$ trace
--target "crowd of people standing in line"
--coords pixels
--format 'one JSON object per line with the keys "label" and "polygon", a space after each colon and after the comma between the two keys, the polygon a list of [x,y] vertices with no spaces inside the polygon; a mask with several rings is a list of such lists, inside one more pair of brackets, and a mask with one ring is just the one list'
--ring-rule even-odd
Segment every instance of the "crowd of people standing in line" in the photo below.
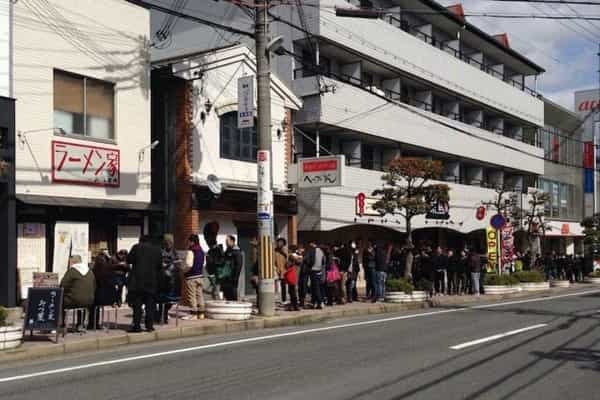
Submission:
{"label": "crowd of people standing in line", "polygon": [[[64,291],[64,309],[79,309],[88,308],[88,329],[98,326],[98,307],[107,306],[121,306],[124,289],[127,288],[125,300],[133,310],[131,332],[141,332],[142,318],[147,331],[153,331],[155,322],[168,322],[169,311],[175,303],[189,307],[191,312],[185,319],[204,319],[205,292],[210,293],[211,298],[235,301],[239,298],[238,290],[240,275],[244,261],[244,257],[233,236],[227,236],[225,246],[217,243],[215,235],[205,235],[209,247],[205,253],[201,246],[198,235],[190,235],[188,239],[188,250],[182,253],[175,251],[173,236],[168,234],[161,239],[145,236],[129,250],[121,250],[111,258],[106,252],[99,253],[95,258],[91,268],[83,264],[81,256],[77,255],[70,256],[69,267],[60,284]],[[82,329],[83,318],[78,312],[77,321],[78,329]]]}
{"label": "crowd of people standing in line", "polygon": [[[121,250],[111,257],[103,251],[96,257],[91,269],[81,263],[81,257],[74,255],[70,261],[70,267],[60,285],[65,289],[64,302],[65,308],[77,308],[88,307],[92,316],[97,306],[120,306],[125,287],[127,291],[126,301],[133,309],[132,331],[139,332],[144,314],[146,330],[152,331],[154,322],[168,322],[169,309],[176,303],[192,309],[187,319],[204,319],[205,292],[214,299],[239,300],[239,283],[246,257],[237,245],[235,236],[226,236],[225,247],[216,242],[218,227],[208,224],[203,232],[208,247],[204,252],[198,235],[189,235],[187,251],[182,253],[175,250],[173,236],[168,234],[161,239],[143,238],[129,250]],[[385,241],[366,242],[362,247],[356,240],[331,245],[319,244],[313,240],[305,246],[290,245],[288,249],[286,239],[278,238],[274,254],[274,268],[278,278],[282,305],[288,310],[297,311],[304,308],[322,309],[324,305],[331,306],[359,301],[357,282],[363,278],[365,282],[365,301],[384,301],[387,279],[406,279],[418,289],[427,291],[431,296],[483,294],[487,259],[476,251],[459,250],[425,247],[401,246]],[[508,268],[513,271],[536,269],[545,272],[548,279],[560,278],[572,280],[583,280],[583,261],[582,257],[562,256],[552,252],[531,262],[531,254],[516,254]],[[251,267],[251,281],[258,295],[258,267],[255,241],[254,250],[248,263]],[[98,316],[87,319],[90,326],[98,326]]]}

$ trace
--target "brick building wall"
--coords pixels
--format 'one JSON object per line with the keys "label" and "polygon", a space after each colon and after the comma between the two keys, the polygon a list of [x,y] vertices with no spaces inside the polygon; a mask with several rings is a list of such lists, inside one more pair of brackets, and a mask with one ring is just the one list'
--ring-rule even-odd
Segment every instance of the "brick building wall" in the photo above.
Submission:
{"label": "brick building wall", "polygon": [[177,249],[186,249],[188,244],[187,240],[190,234],[195,234],[199,233],[200,225],[199,212],[193,208],[192,200],[193,194],[193,189],[190,178],[192,171],[191,163],[193,158],[192,149],[192,142],[193,126],[192,122],[193,114],[193,88],[191,83],[187,82],[178,87],[176,98],[180,101],[177,106],[176,131],[176,199],[177,209],[176,214],[175,245]]}

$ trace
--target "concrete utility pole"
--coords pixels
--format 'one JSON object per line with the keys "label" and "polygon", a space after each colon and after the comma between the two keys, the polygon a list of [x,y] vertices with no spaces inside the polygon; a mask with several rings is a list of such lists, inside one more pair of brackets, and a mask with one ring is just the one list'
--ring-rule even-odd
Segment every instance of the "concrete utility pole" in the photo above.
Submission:
{"label": "concrete utility pole", "polygon": [[257,118],[258,122],[257,183],[257,214],[258,238],[259,288],[258,303],[260,315],[269,316],[274,315],[274,308],[275,288],[273,276],[273,208],[271,140],[271,103],[270,80],[270,55],[267,47],[268,39],[268,0],[264,0],[255,2],[255,37],[257,72]]}

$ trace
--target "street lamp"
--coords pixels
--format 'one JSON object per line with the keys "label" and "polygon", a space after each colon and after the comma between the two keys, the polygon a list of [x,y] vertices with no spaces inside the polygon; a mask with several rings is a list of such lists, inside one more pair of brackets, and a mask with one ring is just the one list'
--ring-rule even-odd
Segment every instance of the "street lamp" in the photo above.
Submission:
{"label": "street lamp", "polygon": [[50,128],[38,129],[33,130],[23,131],[19,131],[17,132],[17,136],[22,146],[23,145],[27,142],[27,137],[26,135],[30,133],[38,133],[52,131],[56,134],[63,136],[64,136],[68,133],[62,128],[58,127],[54,127]]}
{"label": "street lamp", "polygon": [[138,154],[139,162],[142,162],[144,159],[144,157],[146,149],[154,150],[160,143],[159,140],[156,140],[154,141],[148,145],[145,146],[140,149]]}

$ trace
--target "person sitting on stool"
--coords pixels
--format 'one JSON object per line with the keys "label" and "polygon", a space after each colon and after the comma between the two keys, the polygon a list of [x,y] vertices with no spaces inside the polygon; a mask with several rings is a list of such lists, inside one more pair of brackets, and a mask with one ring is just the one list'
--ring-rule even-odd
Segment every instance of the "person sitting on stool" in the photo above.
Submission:
{"label": "person sitting on stool", "polygon": [[[95,276],[88,266],[83,263],[80,255],[72,255],[69,259],[69,268],[61,280],[60,285],[64,290],[63,305],[63,324],[65,320],[64,315],[64,310],[78,308],[86,308],[91,307],[94,303],[94,298],[96,285]],[[82,325],[83,319],[81,313],[77,314],[77,326],[78,330],[82,329]]]}

